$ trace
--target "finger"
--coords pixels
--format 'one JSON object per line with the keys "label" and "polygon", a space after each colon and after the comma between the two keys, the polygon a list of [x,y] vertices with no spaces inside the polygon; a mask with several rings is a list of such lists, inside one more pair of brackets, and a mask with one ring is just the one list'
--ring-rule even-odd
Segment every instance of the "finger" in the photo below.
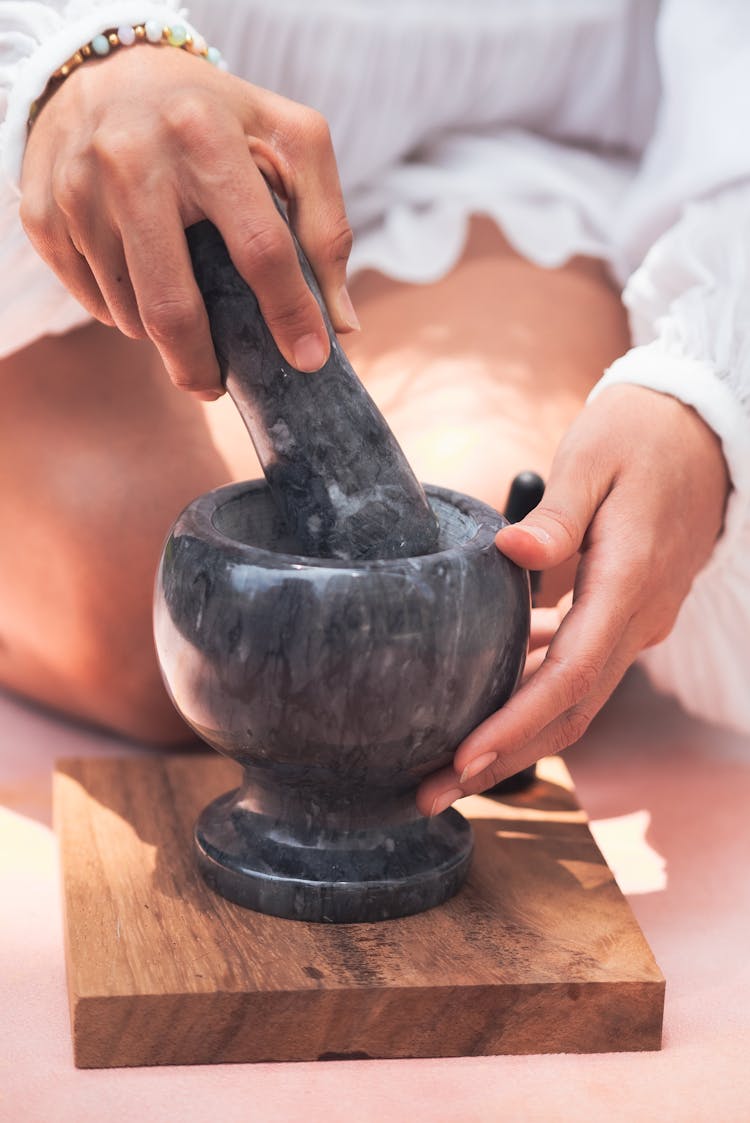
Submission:
{"label": "finger", "polygon": [[95,229],[74,232],[74,237],[80,252],[87,262],[99,291],[105,302],[112,321],[123,334],[135,339],[143,339],[146,334],[139,312],[137,302],[130,278],[121,240],[111,228],[101,225]]}
{"label": "finger", "polygon": [[606,571],[594,582],[589,575],[590,558],[586,558],[582,571],[580,595],[555,635],[543,664],[505,705],[474,730],[458,748],[453,765],[458,775],[468,776],[481,759],[486,767],[490,754],[512,754],[533,741],[549,723],[584,700],[596,689],[604,669],[628,628],[633,614],[628,597],[623,596],[613,605],[610,590],[619,587]]}
{"label": "finger", "polygon": [[101,292],[95,277],[85,257],[79,253],[70,239],[66,237],[67,244],[61,239],[55,258],[54,270],[67,289],[90,314],[101,323],[111,327],[117,326],[107,303]]}
{"label": "finger", "polygon": [[573,594],[571,589],[558,602],[553,608],[532,608],[529,645],[530,650],[549,645],[566,615],[571,610]]}
{"label": "finger", "polygon": [[613,476],[605,465],[587,463],[590,454],[572,444],[573,452],[562,451],[555,457],[542,501],[524,519],[501,529],[496,536],[496,543],[501,552],[519,565],[532,570],[545,570],[561,564],[577,554],[597,510],[609,492]]}
{"label": "finger", "polygon": [[295,369],[310,372],[318,370],[327,360],[330,349],[328,334],[320,309],[303,276],[289,230],[277,211],[265,181],[245,151],[244,160],[248,174],[241,176],[234,175],[209,193],[201,196],[200,201],[206,215],[221,231],[235,266],[256,295],[264,318],[282,354]]}
{"label": "finger", "polygon": [[[290,221],[314,271],[334,327],[339,332],[359,331],[360,325],[346,285],[346,268],[352,244],[352,233],[347,219],[331,136],[326,119],[317,111],[255,87],[244,86],[247,96],[248,144],[254,160],[273,187],[287,201]],[[261,138],[267,135],[274,137],[273,147]]]}
{"label": "finger", "polygon": [[529,653],[525,662],[522,677],[522,681],[524,681],[539,670],[547,655],[548,651],[548,646],[539,646]]}
{"label": "finger", "polygon": [[290,219],[301,244],[311,263],[336,331],[347,332],[361,328],[346,285],[346,269],[352,246],[353,236],[347,217],[329,128],[325,118],[314,110],[307,110],[304,125],[305,160],[297,163],[299,169],[288,189]]}
{"label": "finger", "polygon": [[98,197],[98,181],[91,169],[75,162],[59,161],[55,167],[50,186],[52,203],[63,217],[68,236],[79,257],[85,260],[94,280],[97,289],[107,308],[109,321],[131,338],[143,338],[145,334],[140,319],[125,263],[121,240],[106,220],[106,210],[103,200]]}
{"label": "finger", "polygon": [[417,807],[421,814],[427,816],[438,814],[466,794],[459,782],[454,769],[449,766],[432,774],[424,780],[418,789],[416,799]]}
{"label": "finger", "polygon": [[122,228],[125,259],[134,290],[141,321],[149,337],[157,347],[172,382],[180,389],[194,392],[206,398],[214,398],[224,393],[211,336],[205,305],[195,282],[184,232],[177,212],[167,208],[154,218],[153,210],[144,209],[130,215],[127,228]]}
{"label": "finger", "polygon": [[562,618],[558,609],[554,607],[532,609],[529,642],[529,647],[532,651],[542,645],[547,646],[551,641],[560,625]]}
{"label": "finger", "polygon": [[595,689],[575,705],[557,716],[534,738],[513,752],[503,753],[480,773],[459,781],[460,786],[466,795],[479,792],[524,769],[544,756],[557,754],[577,742],[584,734],[593,720],[619,684],[641,649],[643,644],[634,641],[635,627],[628,632],[601,672]]}
{"label": "finger", "polygon": [[110,326],[115,325],[89,266],[84,257],[79,254],[71,239],[65,220],[45,193],[34,194],[31,189],[26,189],[20,207],[20,217],[25,231],[36,251],[67,289],[93,317]]}
{"label": "finger", "polygon": [[528,742],[494,757],[491,753],[481,771],[470,777],[457,776],[455,768],[447,768],[428,777],[419,788],[417,795],[417,808],[425,815],[436,815],[462,796],[481,793],[530,766],[543,757],[558,753],[579,739],[620,682],[623,676],[636,657],[642,645],[634,640],[635,629],[631,629],[602,672],[596,689],[578,703],[559,715]]}

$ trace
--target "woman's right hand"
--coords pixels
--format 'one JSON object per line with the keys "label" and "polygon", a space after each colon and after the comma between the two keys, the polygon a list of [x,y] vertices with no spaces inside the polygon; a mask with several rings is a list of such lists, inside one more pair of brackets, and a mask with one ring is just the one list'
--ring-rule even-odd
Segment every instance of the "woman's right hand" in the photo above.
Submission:
{"label": "woman's right hand", "polygon": [[205,308],[193,276],[184,228],[206,217],[220,229],[237,269],[256,293],[264,316],[284,357],[298,370],[317,371],[328,358],[329,341],[321,313],[301,273],[291,237],[270,196],[267,181],[287,203],[291,223],[313,267],[335,329],[346,332],[359,327],[346,288],[346,265],[352,242],[328,128],[319,113],[224,73],[186,50],[145,44],[121,48],[108,57],[81,65],[46,102],[31,130],[23,165],[21,219],[32,244],[73,295],[93,316],[132,337],[153,340],[175,385],[209,401],[223,393]]}

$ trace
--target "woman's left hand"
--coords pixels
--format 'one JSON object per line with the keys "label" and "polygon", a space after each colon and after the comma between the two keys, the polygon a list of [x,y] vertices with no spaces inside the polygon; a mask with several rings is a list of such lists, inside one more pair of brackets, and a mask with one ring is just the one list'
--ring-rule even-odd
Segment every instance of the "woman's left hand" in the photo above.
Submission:
{"label": "woman's left hand", "polygon": [[719,439],[694,411],[672,397],[636,386],[618,385],[607,388],[582,411],[558,448],[542,503],[523,520],[498,532],[497,547],[517,564],[533,570],[549,570],[581,552],[570,611],[536,610],[532,623],[532,650],[525,682],[507,704],[477,727],[457,748],[453,765],[430,776],[419,787],[417,802],[423,814],[437,814],[463,795],[481,792],[550,753],[557,753],[579,739],[641,651],[667,637],[694,578],[710,556],[721,527],[730,484]]}

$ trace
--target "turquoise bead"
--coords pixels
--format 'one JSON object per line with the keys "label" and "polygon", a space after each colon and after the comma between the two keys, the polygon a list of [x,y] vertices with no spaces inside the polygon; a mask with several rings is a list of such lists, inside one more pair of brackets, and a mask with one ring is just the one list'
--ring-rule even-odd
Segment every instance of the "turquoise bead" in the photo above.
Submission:
{"label": "turquoise bead", "polygon": [[181,25],[174,25],[169,29],[168,36],[168,40],[171,45],[179,47],[185,44],[187,37],[187,31],[185,27]]}
{"label": "turquoise bead", "polygon": [[212,65],[217,65],[221,60],[221,52],[215,47],[212,46],[208,48],[206,57]]}
{"label": "turquoise bead", "polygon": [[91,40],[91,47],[94,53],[99,56],[106,56],[110,51],[110,44],[106,36],[100,33]]}

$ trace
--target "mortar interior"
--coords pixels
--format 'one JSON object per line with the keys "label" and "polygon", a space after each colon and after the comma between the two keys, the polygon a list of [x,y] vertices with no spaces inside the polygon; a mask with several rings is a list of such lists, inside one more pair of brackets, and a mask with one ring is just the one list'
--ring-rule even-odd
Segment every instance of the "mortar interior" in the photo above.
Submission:
{"label": "mortar interior", "polygon": [[[264,485],[252,483],[244,490],[219,504],[211,514],[211,522],[215,530],[229,541],[272,553],[298,559],[307,565],[312,564],[366,567],[387,565],[389,561],[345,561],[333,558],[319,558],[300,555],[293,538],[286,532],[270,491]],[[451,493],[427,487],[428,498],[439,523],[438,547],[431,557],[446,551],[450,552],[472,541],[486,524],[469,509],[469,504],[476,504],[478,511],[494,517],[498,525],[492,529],[493,536],[500,523],[499,516],[490,508],[457,493],[448,498]]]}

